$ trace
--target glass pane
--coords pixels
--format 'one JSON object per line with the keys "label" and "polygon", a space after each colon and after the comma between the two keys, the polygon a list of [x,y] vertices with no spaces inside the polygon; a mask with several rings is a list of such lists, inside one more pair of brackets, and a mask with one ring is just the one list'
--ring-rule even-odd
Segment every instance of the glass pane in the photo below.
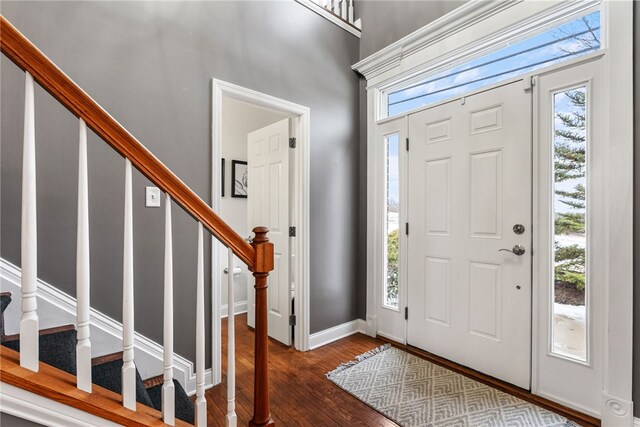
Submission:
{"label": "glass pane", "polygon": [[385,138],[386,150],[386,176],[387,180],[386,193],[386,245],[387,261],[386,266],[387,274],[384,292],[384,305],[398,309],[399,259],[399,196],[400,192],[399,169],[399,134],[393,134]]}
{"label": "glass pane", "polygon": [[553,100],[554,185],[554,246],[553,325],[552,352],[583,361],[587,361],[587,321],[586,298],[588,287],[586,264],[587,237],[586,232],[587,186],[587,112],[586,108],[587,88],[583,86],[555,94]]}
{"label": "glass pane", "polygon": [[601,48],[600,27],[600,12],[595,12],[582,17],[479,58],[430,77],[388,95],[388,116],[395,115],[458,95],[568,59],[595,51]]}

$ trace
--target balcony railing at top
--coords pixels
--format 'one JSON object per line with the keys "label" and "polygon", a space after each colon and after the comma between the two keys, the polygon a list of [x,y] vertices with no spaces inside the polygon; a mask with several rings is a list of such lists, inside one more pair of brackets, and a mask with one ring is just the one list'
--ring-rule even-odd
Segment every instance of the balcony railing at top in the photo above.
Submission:
{"label": "balcony railing at top", "polygon": [[339,26],[359,37],[362,27],[361,19],[355,17],[355,13],[354,0],[295,0],[299,3],[305,6]]}

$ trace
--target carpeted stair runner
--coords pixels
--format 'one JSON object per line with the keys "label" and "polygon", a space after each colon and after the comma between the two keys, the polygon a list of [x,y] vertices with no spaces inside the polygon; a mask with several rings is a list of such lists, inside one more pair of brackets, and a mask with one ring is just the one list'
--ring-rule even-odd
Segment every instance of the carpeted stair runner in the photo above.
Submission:
{"label": "carpeted stair runner", "polygon": [[[194,407],[192,402],[178,381],[174,379],[175,395],[175,417],[192,425],[195,421]],[[153,403],[153,407],[158,410],[161,410],[162,404],[162,383],[155,386],[147,388],[147,391]]]}
{"label": "carpeted stair runner", "polygon": [[[93,383],[116,393],[121,394],[122,392],[122,369],[123,363],[122,359],[115,360],[100,364],[92,367],[92,377]],[[136,370],[136,401],[150,407],[154,407],[147,391],[144,387],[142,379],[137,369]]]}
{"label": "carpeted stair runner", "polygon": [[[39,357],[40,361],[76,376],[76,355],[77,333],[72,324],[67,326],[42,330],[39,339]],[[123,363],[121,353],[114,355],[95,358],[92,368],[92,377],[93,383],[121,395],[122,389],[121,380]],[[162,384],[146,388],[137,368],[136,370],[136,397],[138,402],[161,411],[162,401]],[[174,380],[175,390],[175,410],[176,418],[194,424],[194,405],[178,381]],[[0,336],[2,340],[2,345],[15,351],[20,352],[20,339],[16,336],[4,336],[4,312],[11,301],[11,293],[0,293]]]}
{"label": "carpeted stair runner", "polygon": [[2,315],[0,315],[0,337],[4,337],[5,333],[4,324],[4,318],[3,314],[5,310],[11,301],[11,293],[9,292],[5,292],[0,294],[0,313],[2,313]]}
{"label": "carpeted stair runner", "polygon": [[[39,360],[42,362],[74,375],[76,375],[76,329],[69,329],[56,332],[39,335]],[[2,345],[15,351],[20,352],[20,339],[15,339],[8,341],[4,339]]]}

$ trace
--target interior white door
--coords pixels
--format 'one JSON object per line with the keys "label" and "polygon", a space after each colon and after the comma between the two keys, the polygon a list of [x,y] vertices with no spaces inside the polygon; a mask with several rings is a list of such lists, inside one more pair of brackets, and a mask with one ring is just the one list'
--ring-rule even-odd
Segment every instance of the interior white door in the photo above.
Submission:
{"label": "interior white door", "polygon": [[[274,269],[268,277],[268,330],[269,336],[287,345],[291,345],[291,329],[289,325],[289,318],[291,307],[291,299],[289,277],[289,159],[289,118],[247,134],[248,136],[248,223],[250,230],[259,225],[269,227],[268,237],[274,245]],[[248,315],[253,316],[255,312],[252,306]],[[255,300],[251,297],[250,304],[255,305]],[[248,322],[253,325],[253,317]]]}
{"label": "interior white door", "polygon": [[531,185],[531,92],[525,90],[521,80],[421,111],[409,117],[408,221],[410,226],[408,240],[408,343],[443,357],[526,389],[530,388],[531,286]]}

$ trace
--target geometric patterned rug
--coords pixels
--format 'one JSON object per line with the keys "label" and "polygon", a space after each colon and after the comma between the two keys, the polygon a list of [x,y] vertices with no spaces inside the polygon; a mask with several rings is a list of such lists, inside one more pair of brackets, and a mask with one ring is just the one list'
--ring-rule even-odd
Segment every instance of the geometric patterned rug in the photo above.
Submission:
{"label": "geometric patterned rug", "polygon": [[578,425],[557,414],[415,356],[386,344],[360,356],[353,361],[345,363],[325,375],[328,379],[352,395],[400,425],[407,427],[511,426],[516,427],[565,427]]}

